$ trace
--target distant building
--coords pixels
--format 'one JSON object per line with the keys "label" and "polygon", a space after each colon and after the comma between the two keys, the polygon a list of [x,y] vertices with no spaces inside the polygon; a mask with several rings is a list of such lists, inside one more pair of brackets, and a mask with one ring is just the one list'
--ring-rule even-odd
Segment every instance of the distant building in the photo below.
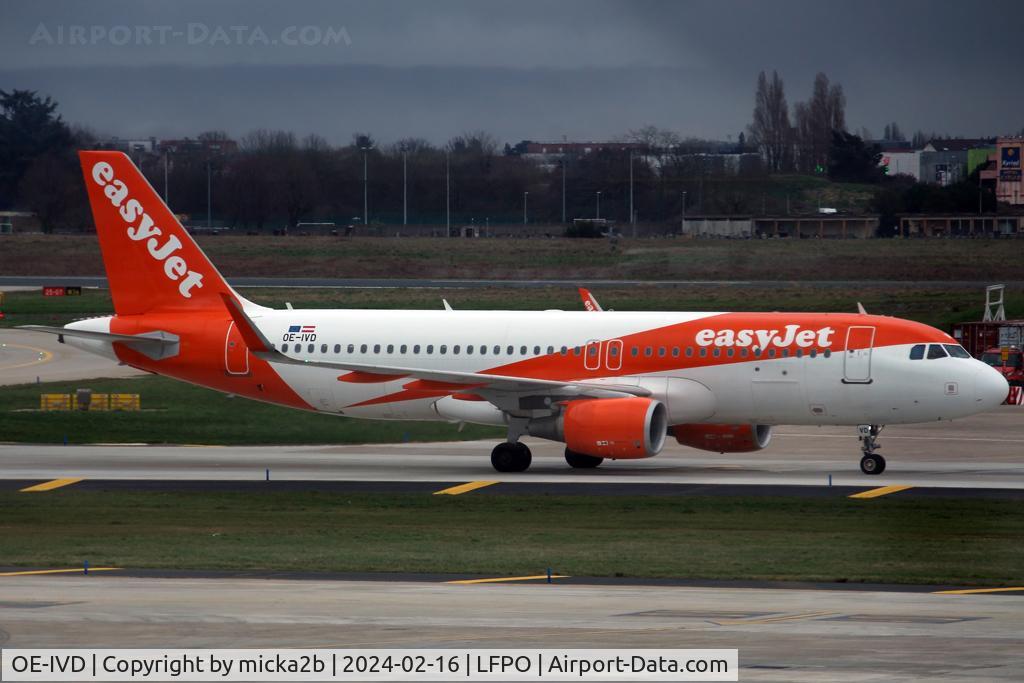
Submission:
{"label": "distant building", "polygon": [[905,175],[913,177],[915,181],[920,182],[921,178],[921,151],[908,148],[893,147],[887,150],[883,150],[879,165],[886,169],[886,174],[890,176]]}
{"label": "distant building", "polygon": [[238,151],[238,142],[228,139],[218,139],[212,140],[187,138],[181,139],[161,140],[156,146],[156,151],[160,154],[168,153],[172,155],[177,154],[202,152],[216,154],[232,154]]}
{"label": "distant building", "polygon": [[115,150],[124,152],[132,156],[136,156],[140,154],[152,154],[156,147],[156,142],[155,138],[141,139],[121,139],[117,137],[113,137],[106,140],[99,141],[96,149]]}
{"label": "distant building", "polygon": [[737,175],[743,172],[761,170],[761,156],[757,153],[721,152],[715,151],[682,153],[670,148],[660,151],[651,150],[647,145],[635,142],[560,142],[548,143],[524,141],[511,148],[511,151],[547,170],[553,170],[565,157],[577,157],[607,151],[623,153],[636,151],[636,158],[658,173],[666,166],[679,165],[694,173],[702,172],[707,175]]}
{"label": "distant building", "polygon": [[[934,139],[924,146],[920,155],[920,181],[945,186],[964,180],[994,148],[994,139],[970,139],[953,138],[949,139]],[[974,166],[970,165],[973,160]]]}
{"label": "distant building", "polygon": [[998,201],[1014,206],[1024,206],[1024,184],[1022,178],[1021,156],[1024,151],[1024,137],[1002,137],[997,140],[995,150],[993,154],[995,165],[996,197]]}

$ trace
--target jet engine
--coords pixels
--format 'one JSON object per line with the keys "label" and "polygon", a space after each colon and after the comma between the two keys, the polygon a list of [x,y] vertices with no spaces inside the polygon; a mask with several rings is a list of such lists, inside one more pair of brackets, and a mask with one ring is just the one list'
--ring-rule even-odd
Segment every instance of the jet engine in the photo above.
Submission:
{"label": "jet engine", "polygon": [[771,439],[772,429],[771,425],[747,424],[732,425],[724,424],[686,424],[673,426],[669,429],[679,444],[699,449],[724,453],[733,453],[757,451],[766,447]]}
{"label": "jet engine", "polygon": [[560,415],[554,418],[530,421],[527,432],[534,436],[565,442],[568,449],[574,452],[600,458],[623,459],[637,459],[651,457],[658,454],[664,445],[667,431],[667,411],[663,403],[650,398],[633,397],[627,398],[576,400],[568,402]]}

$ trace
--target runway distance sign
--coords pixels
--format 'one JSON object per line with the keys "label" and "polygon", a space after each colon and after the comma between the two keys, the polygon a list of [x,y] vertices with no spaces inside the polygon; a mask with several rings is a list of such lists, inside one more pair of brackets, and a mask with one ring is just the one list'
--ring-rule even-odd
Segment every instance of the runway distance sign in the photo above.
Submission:
{"label": "runway distance sign", "polygon": [[44,286],[42,292],[44,296],[50,297],[57,296],[82,296],[82,286]]}

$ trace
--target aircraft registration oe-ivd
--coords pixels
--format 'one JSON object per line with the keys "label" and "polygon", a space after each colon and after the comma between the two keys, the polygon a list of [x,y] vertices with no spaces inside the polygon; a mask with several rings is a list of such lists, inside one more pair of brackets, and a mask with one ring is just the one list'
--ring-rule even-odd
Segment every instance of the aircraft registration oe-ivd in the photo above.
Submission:
{"label": "aircraft registration oe-ivd", "polygon": [[532,461],[529,448],[519,440],[525,434],[566,443],[567,464],[579,468],[595,467],[605,459],[636,459],[657,456],[669,435],[684,445],[716,452],[752,452],[768,446],[773,425],[857,425],[865,474],[881,474],[886,462],[876,451],[881,425],[950,420],[999,406],[1009,389],[1000,373],[973,358],[946,333],[916,322],[868,314],[654,312],[562,311],[376,310],[274,310],[247,301],[229,286],[128,157],[119,152],[83,151],[80,156],[116,315],[77,321],[62,327],[25,326],[61,335],[61,341],[146,371],[245,397],[295,408],[367,419],[440,420],[506,426],[508,437],[490,453],[494,468],[502,472],[526,471]]}

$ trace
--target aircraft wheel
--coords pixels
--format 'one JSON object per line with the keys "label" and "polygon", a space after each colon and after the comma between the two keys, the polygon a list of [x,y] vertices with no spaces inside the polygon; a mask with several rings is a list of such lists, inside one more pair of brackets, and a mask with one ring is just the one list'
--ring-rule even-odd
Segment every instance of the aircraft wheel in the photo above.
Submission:
{"label": "aircraft wheel", "polygon": [[885,471],[886,463],[885,459],[880,455],[872,453],[863,456],[860,462],[860,467],[863,473],[869,475],[878,475]]}
{"label": "aircraft wheel", "polygon": [[603,462],[604,458],[598,457],[576,452],[566,448],[565,451],[565,460],[571,467],[583,469],[592,468],[596,468]]}
{"label": "aircraft wheel", "polygon": [[523,444],[507,442],[497,445],[492,451],[491,458],[492,466],[499,472],[521,472],[528,469],[532,461],[532,454],[529,448]]}

